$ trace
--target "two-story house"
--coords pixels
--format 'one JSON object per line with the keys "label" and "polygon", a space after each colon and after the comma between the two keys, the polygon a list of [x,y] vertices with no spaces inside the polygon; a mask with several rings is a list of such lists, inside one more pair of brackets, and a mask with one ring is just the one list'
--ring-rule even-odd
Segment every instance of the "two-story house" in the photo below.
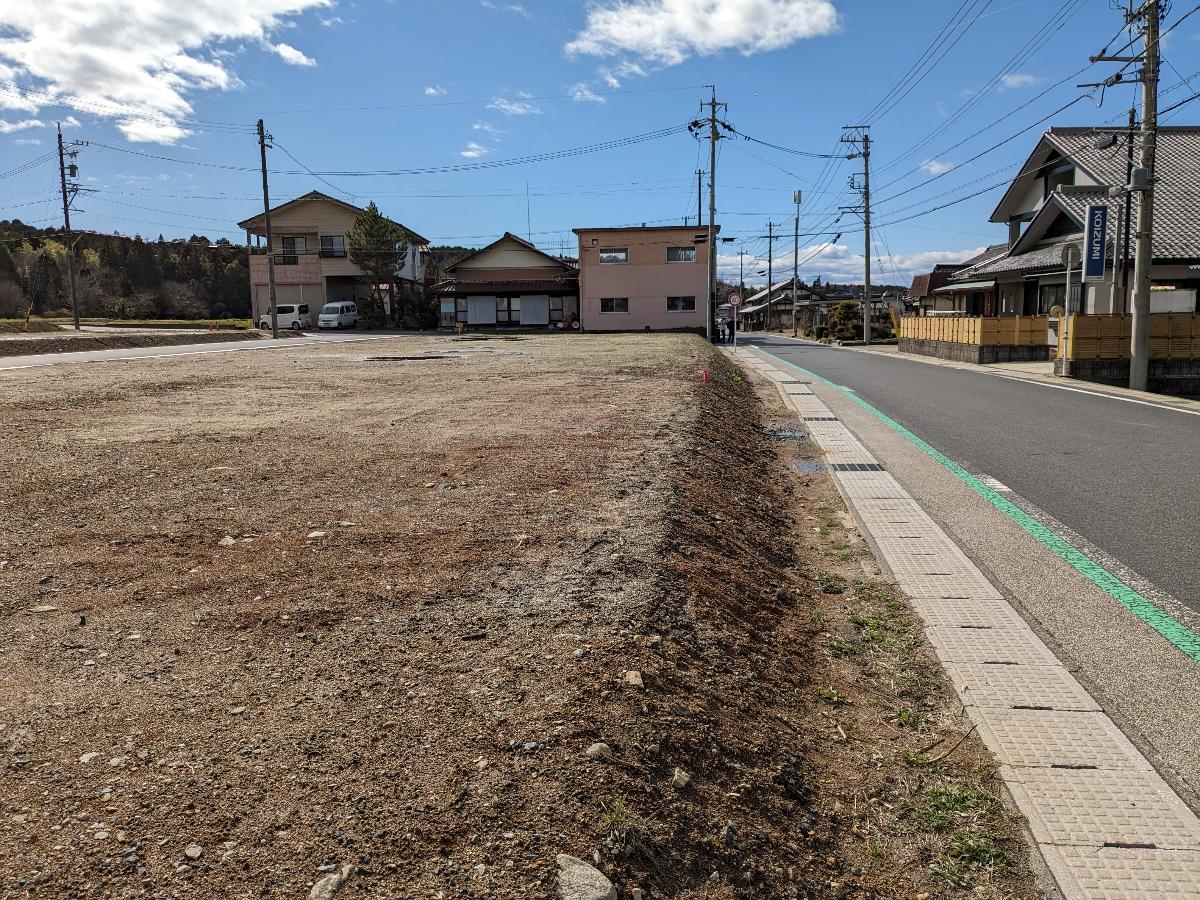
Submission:
{"label": "two-story house", "polygon": [[[360,300],[368,296],[370,290],[363,273],[350,259],[346,236],[362,208],[315,191],[271,208],[272,244],[270,251],[274,256],[277,303],[308,305],[314,320],[321,306],[328,301]],[[407,236],[407,252],[397,280],[412,289],[423,283],[425,258],[428,252],[428,240],[400,224]],[[266,248],[251,246],[250,263],[251,298],[254,320],[270,309]],[[264,217],[262,213],[238,223],[246,231],[248,246],[253,238],[266,238]]]}
{"label": "two-story house", "polygon": [[706,331],[706,300],[708,288],[707,230],[683,226],[573,229],[579,240],[579,278],[581,327],[586,331]]}
{"label": "two-story house", "polygon": [[[933,294],[940,300],[934,308],[960,311],[972,315],[1038,315],[1057,307],[1084,314],[1130,313],[1133,288],[1133,234],[1137,228],[1136,209],[1127,218],[1129,138],[1125,133],[1087,127],[1055,127],[1045,132],[991,216],[991,222],[1009,226],[1008,242],[993,246],[969,261]],[[1195,201],[1200,182],[1200,128],[1193,126],[1163,126],[1158,131],[1155,183],[1151,312],[1194,312],[1197,308],[1197,292],[1200,287],[1200,205]],[[1109,224],[1105,282],[1081,284],[1079,265],[1088,206],[1107,206]],[[1069,295],[1064,253],[1069,247],[1074,261]]]}

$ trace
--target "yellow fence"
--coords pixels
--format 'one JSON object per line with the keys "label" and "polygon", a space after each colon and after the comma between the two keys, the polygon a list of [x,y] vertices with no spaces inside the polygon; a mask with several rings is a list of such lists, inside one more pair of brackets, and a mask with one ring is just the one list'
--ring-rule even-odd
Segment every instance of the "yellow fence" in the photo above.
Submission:
{"label": "yellow fence", "polygon": [[[1068,317],[1063,335],[1064,356],[1073,360],[1092,359],[1129,359],[1132,330],[1132,317],[1127,315],[1073,315]],[[1200,315],[1191,313],[1161,313],[1150,315],[1150,357],[1156,359],[1185,359],[1200,358]]]}
{"label": "yellow fence", "polygon": [[898,338],[988,346],[1002,345],[1017,346],[1034,346],[1048,344],[1048,316],[968,317],[928,316],[908,316],[901,318],[897,332]]}

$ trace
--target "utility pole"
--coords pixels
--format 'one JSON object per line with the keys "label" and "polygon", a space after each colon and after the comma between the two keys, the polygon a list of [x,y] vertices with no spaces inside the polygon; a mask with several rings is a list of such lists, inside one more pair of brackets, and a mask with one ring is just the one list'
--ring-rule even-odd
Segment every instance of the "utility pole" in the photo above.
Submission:
{"label": "utility pole", "polygon": [[[60,180],[64,221],[65,240],[67,245],[67,256],[70,294],[73,319],[73,326],[76,331],[80,330],[80,320],[77,297],[74,260],[74,244],[72,237],[69,214],[70,202],[70,195],[68,191],[64,147],[60,122],[57,127],[57,143],[60,168]],[[73,159],[77,151],[70,151]],[[30,296],[30,307],[34,299]]]}
{"label": "utility pole", "polygon": [[743,246],[743,248],[739,250],[739,283],[740,295],[742,299],[745,303],[746,297],[744,274],[744,257],[746,253]]}
{"label": "utility pole", "polygon": [[798,337],[798,332],[797,322],[798,312],[798,248],[800,213],[800,208],[802,200],[802,191],[796,190],[793,195],[796,208],[794,227],[793,268],[792,291],[792,319],[793,337]]}
{"label": "utility pole", "polygon": [[702,210],[703,196],[703,180],[704,170],[698,169],[695,174],[697,175],[697,227],[703,226],[703,214]]}
{"label": "utility pole", "polygon": [[[710,100],[700,105],[709,107],[708,121],[710,149],[709,184],[709,194],[708,201],[709,213],[707,229],[708,260],[706,333],[709,340],[714,342],[717,336],[716,319],[717,257],[715,216],[716,212],[716,177],[717,143],[721,138],[718,132],[717,109],[723,107],[726,111],[729,105],[716,101],[715,86],[710,85],[711,93]],[[690,129],[699,129],[705,124],[701,120],[690,124]]]}
{"label": "utility pole", "polygon": [[1159,0],[1146,0],[1138,13],[1144,18],[1144,49],[1142,79],[1142,118],[1139,172],[1135,170],[1132,181],[1139,186],[1135,254],[1133,312],[1129,388],[1143,391],[1147,389],[1149,368],[1149,342],[1154,195],[1153,191],[1157,130],[1157,102],[1159,71]]}
{"label": "utility pole", "polygon": [[265,132],[263,119],[258,119],[257,124],[257,129],[260,151],[264,209],[264,223],[266,235],[266,261],[267,267],[272,336],[274,340],[278,338],[278,326],[277,297],[272,240],[268,179],[266,157],[267,136]]}
{"label": "utility pole", "polygon": [[[1129,297],[1129,240],[1132,221],[1132,199],[1126,191],[1124,196],[1123,211],[1123,227],[1121,231],[1120,263],[1121,283],[1121,314],[1128,312]],[[1127,164],[1126,189],[1132,179],[1134,164],[1134,138],[1137,126],[1137,115],[1135,107],[1129,109],[1129,130],[1127,136]]]}
{"label": "utility pole", "polygon": [[770,330],[771,324],[773,276],[773,257],[774,223],[768,221],[768,276],[767,287],[766,326],[766,330]]}
{"label": "utility pole", "polygon": [[864,163],[863,180],[861,191],[863,202],[861,209],[852,210],[861,213],[864,223],[864,285],[863,308],[863,336],[864,344],[871,344],[871,278],[872,256],[871,226],[870,171],[870,150],[871,143],[868,125],[843,126],[843,131],[854,131],[852,135],[843,135],[842,142],[859,146],[861,149],[848,154],[847,159],[863,158]]}

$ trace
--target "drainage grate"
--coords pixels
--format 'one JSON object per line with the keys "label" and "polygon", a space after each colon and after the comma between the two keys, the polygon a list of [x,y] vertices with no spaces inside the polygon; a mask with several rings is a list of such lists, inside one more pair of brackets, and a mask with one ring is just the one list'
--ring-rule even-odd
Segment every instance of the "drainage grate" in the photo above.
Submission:
{"label": "drainage grate", "polygon": [[777,383],[785,385],[810,385],[813,383],[809,381],[793,380],[781,380]]}
{"label": "drainage grate", "polygon": [[883,466],[877,463],[832,463],[831,470],[839,472],[874,472],[883,471]]}
{"label": "drainage grate", "polygon": [[838,421],[836,417],[828,416],[817,416],[813,417],[804,417],[804,421],[809,422],[834,422]]}

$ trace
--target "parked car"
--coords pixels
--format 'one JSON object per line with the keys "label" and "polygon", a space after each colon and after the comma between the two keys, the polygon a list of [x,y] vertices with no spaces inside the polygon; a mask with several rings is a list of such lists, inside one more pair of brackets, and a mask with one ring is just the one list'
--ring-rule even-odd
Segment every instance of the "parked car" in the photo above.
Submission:
{"label": "parked car", "polygon": [[[277,321],[280,328],[288,328],[294,330],[299,330],[313,327],[308,304],[283,304],[276,306]],[[271,329],[271,314],[269,309],[259,318],[258,327],[262,329]]]}
{"label": "parked car", "polygon": [[322,308],[318,318],[318,328],[357,328],[360,323],[359,312],[356,303],[345,301],[326,303]]}

